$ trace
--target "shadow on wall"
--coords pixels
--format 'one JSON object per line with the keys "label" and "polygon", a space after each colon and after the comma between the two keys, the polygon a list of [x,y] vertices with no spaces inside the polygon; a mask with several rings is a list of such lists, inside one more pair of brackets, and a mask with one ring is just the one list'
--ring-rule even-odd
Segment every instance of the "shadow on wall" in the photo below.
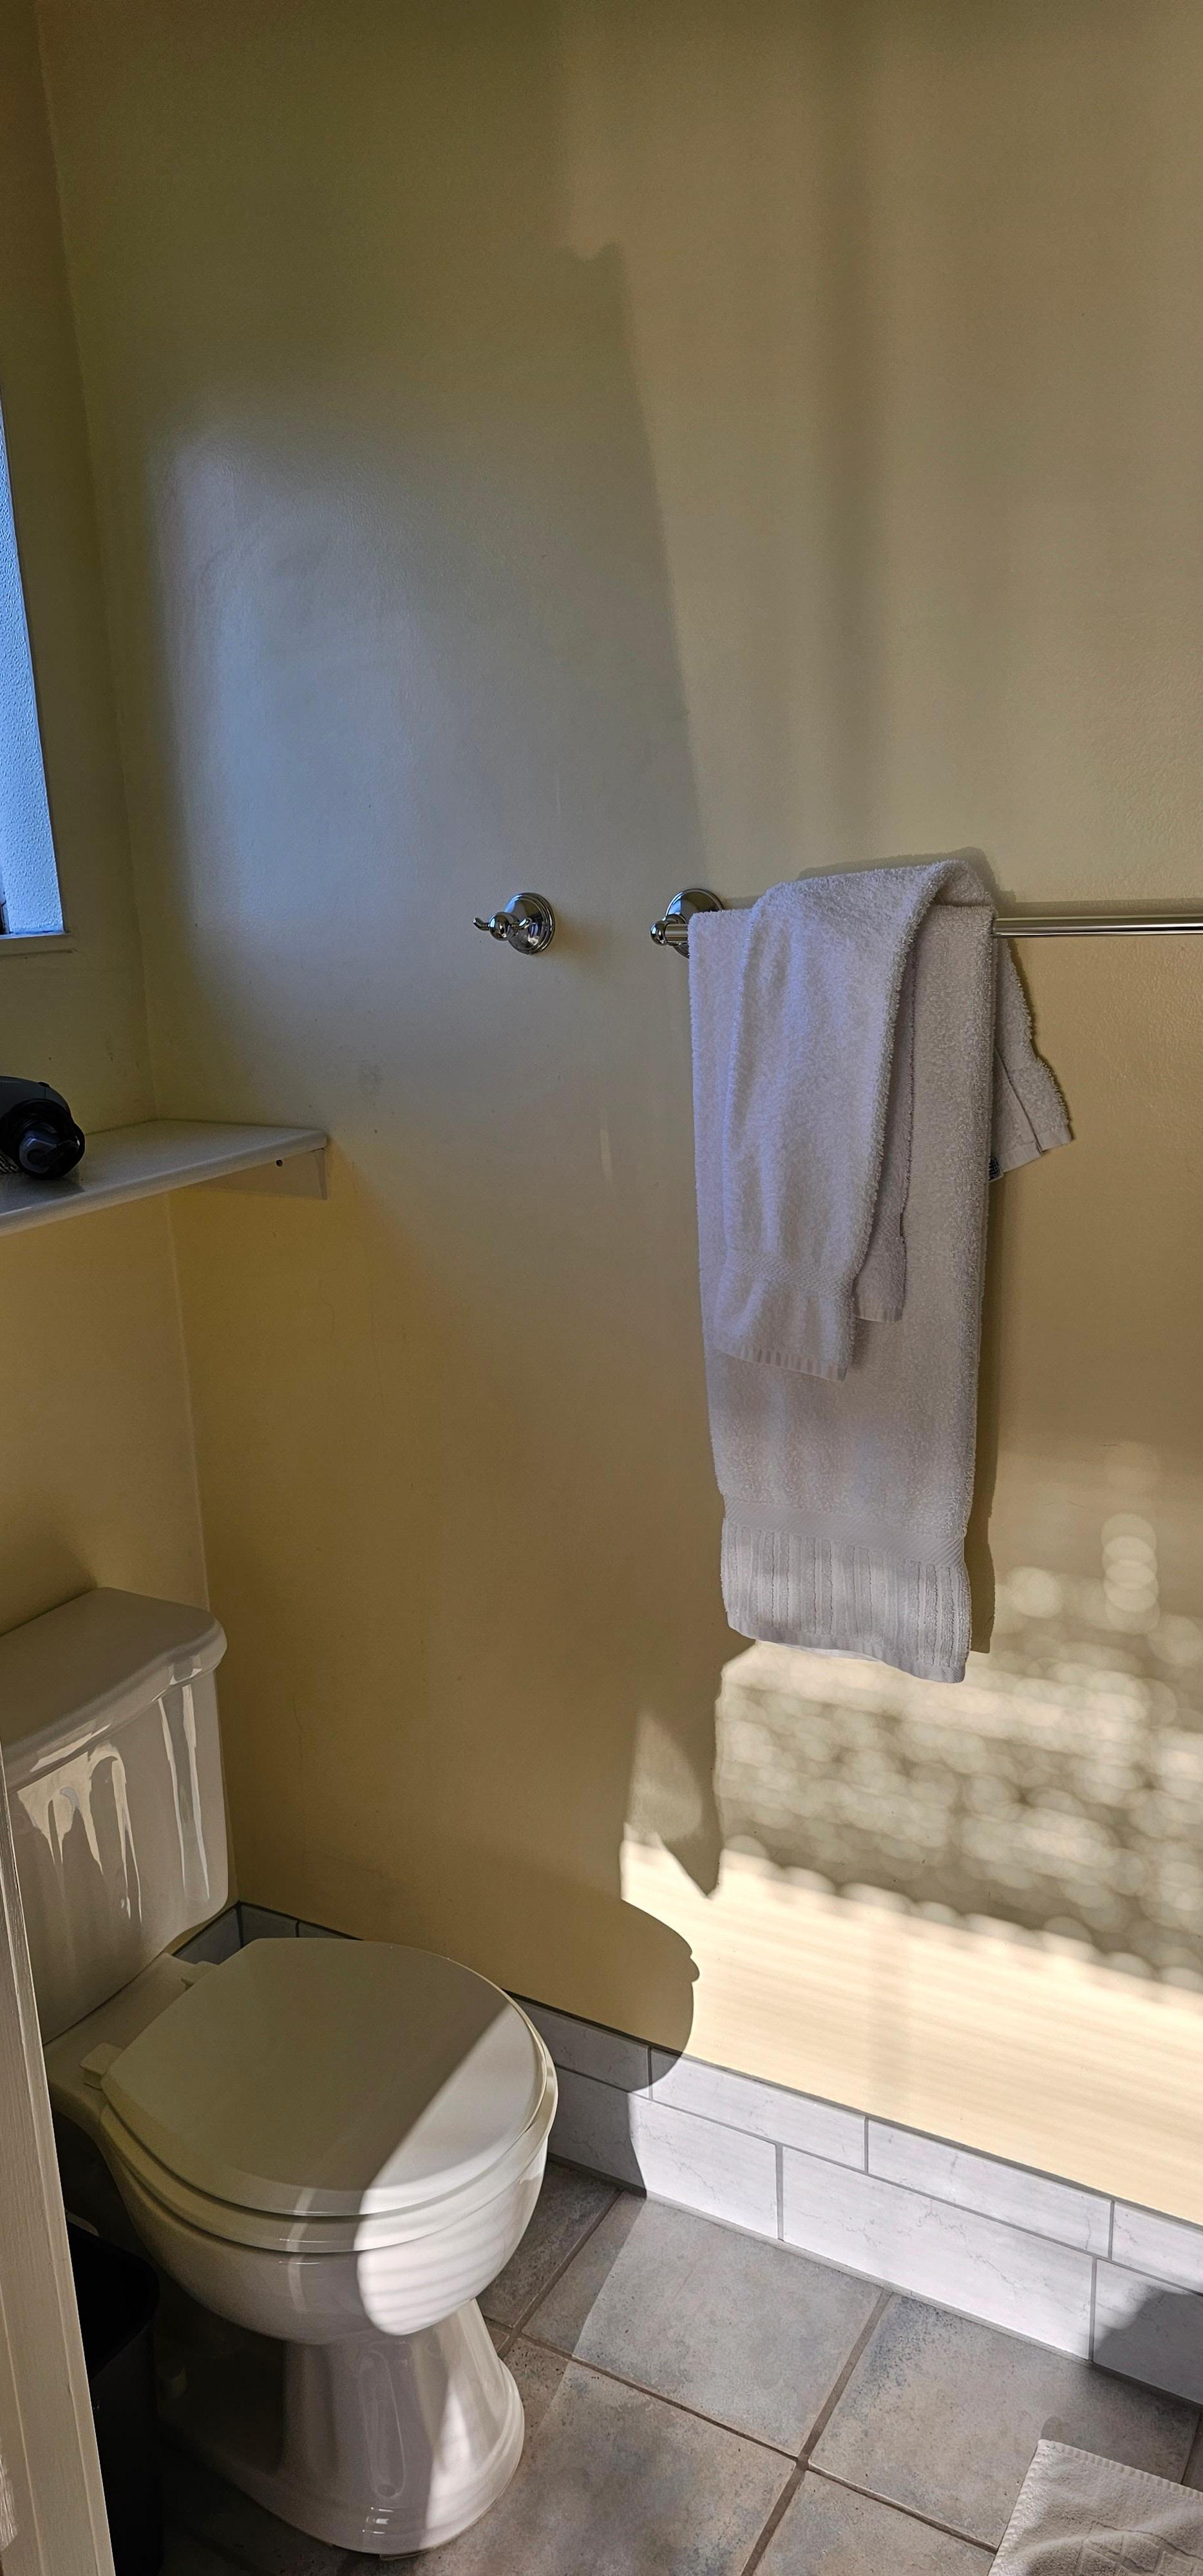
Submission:
{"label": "shadow on wall", "polygon": [[[164,184],[157,272],[184,300],[138,333],[141,395],[151,424],[131,631],[145,844],[172,850],[171,879],[145,886],[160,1098],[175,1114],[312,1115],[339,1143],[322,1233],[212,1205],[178,1214],[212,1589],[232,1641],[222,1689],[239,1869],[259,1892],[345,1925],[448,1946],[512,1986],[685,2039],[692,2002],[687,1946],[620,1900],[619,1857],[637,1724],[646,1711],[692,1783],[691,1867],[713,1884],[720,1848],[712,1794],[715,1680],[730,1643],[716,1592],[718,1510],[708,1463],[696,1311],[684,978],[645,938],[668,893],[705,872],[659,507],[632,359],[621,255],[559,249],[557,13],[533,4],[515,14],[474,8],[457,28],[425,8],[369,15],[353,68],[321,81],[295,56],[287,142],[254,103],[264,60],[249,59],[244,151],[217,110],[222,190],[190,184],[215,99],[178,58],[192,141]],[[471,914],[523,884],[547,887],[564,920],[554,954],[532,970],[472,936]],[[380,107],[365,111],[372,47],[380,47]]]}

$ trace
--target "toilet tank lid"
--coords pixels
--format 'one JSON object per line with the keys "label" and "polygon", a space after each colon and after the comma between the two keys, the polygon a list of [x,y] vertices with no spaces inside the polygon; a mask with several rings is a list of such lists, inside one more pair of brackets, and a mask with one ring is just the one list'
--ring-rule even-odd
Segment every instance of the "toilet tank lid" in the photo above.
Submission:
{"label": "toilet tank lid", "polygon": [[224,1632],[209,1610],[104,1587],[85,1593],[0,1637],[0,1739],[6,1775],[14,1786],[32,1777],[52,1755],[148,1707],[166,1688],[213,1669],[226,1648]]}

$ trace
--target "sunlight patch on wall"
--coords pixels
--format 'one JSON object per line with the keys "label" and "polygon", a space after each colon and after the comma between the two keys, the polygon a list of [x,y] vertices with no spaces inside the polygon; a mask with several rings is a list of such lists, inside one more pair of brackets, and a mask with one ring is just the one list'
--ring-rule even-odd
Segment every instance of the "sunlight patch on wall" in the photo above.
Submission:
{"label": "sunlight patch on wall", "polygon": [[690,1944],[699,1973],[688,2053],[1203,2223],[1203,2161],[1199,2153],[1199,2105],[1203,2098],[1203,1996],[1104,1966],[1084,1943],[1053,1934],[1025,1935],[1001,1923],[967,1926],[931,1920],[899,1898],[866,1887],[837,1896],[804,1871],[782,1870],[748,1853],[726,1852],[716,1893],[707,1898],[664,1848],[626,1836],[621,1879],[625,1900],[666,1923]]}
{"label": "sunlight patch on wall", "polygon": [[1175,1559],[1179,1591],[1199,1498],[1186,1490],[1154,1499],[1156,1462],[1125,1449],[1097,1471],[1064,1468],[1041,1502],[1060,1521],[1064,1568],[1016,1563],[998,1584],[994,1640],[958,1687],[925,1682],[870,1661],[754,1643],[726,1665],[717,1707],[714,1788],[722,1861],[711,1894],[695,1868],[662,1748],[642,1741],[623,1859],[623,1894],[689,1940],[698,1969],[691,2053],[1194,2218],[1203,2218],[1198,2104],[1203,2098],[1203,1621],[1163,1603],[1159,1554]]}

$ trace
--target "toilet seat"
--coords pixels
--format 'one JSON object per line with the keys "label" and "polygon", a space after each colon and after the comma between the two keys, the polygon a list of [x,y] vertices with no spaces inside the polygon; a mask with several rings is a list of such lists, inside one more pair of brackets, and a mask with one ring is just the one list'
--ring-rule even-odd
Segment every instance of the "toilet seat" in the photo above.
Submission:
{"label": "toilet seat", "polygon": [[197,1981],[116,2055],[102,2076],[102,2130],[113,2153],[157,2200],[206,2234],[267,2250],[338,2253],[372,2244],[397,2244],[456,2221],[501,2191],[542,2146],[554,2079],[543,2043],[519,2009],[487,1981],[448,1960],[393,1944],[287,1939],[255,1941]]}
{"label": "toilet seat", "polygon": [[296,2255],[337,2255],[395,2248],[465,2222],[523,2177],[542,2148],[554,2109],[554,2075],[549,2065],[547,2084],[537,2114],[521,2137],[469,2186],[432,2197],[404,2212],[338,2217],[274,2213],[217,2200],[188,2183],[153,2156],[106,2104],[101,2116],[101,2131],[109,2156],[169,2212],[200,2233],[233,2246]]}

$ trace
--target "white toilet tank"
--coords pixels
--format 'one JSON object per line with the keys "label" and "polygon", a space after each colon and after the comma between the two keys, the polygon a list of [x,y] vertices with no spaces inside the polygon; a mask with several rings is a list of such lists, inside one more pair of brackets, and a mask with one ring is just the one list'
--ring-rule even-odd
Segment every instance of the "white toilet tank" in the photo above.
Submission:
{"label": "white toilet tank", "polygon": [[160,1954],[221,1909],[228,1896],[228,1861],[214,1672],[226,1645],[222,1628],[204,1609],[99,1588],[0,1637],[0,1743],[11,1808],[16,1857],[43,2039],[48,2042],[129,1983]]}

